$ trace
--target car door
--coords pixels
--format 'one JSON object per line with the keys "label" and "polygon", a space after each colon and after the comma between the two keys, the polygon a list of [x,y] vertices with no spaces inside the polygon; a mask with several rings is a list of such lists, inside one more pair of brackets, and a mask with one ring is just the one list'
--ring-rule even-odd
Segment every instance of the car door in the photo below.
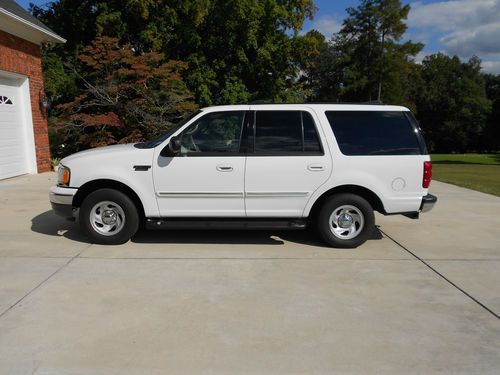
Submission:
{"label": "car door", "polygon": [[327,180],[331,172],[332,162],[328,153],[323,152],[327,142],[320,141],[323,138],[315,113],[306,107],[282,106],[265,106],[251,107],[253,119],[249,139],[249,150],[246,163],[245,184],[245,197],[246,213],[248,217],[301,217],[304,209],[313,192]]}
{"label": "car door", "polygon": [[155,152],[153,171],[154,187],[161,217],[240,217],[245,216],[244,200],[244,178],[245,152],[241,149],[242,131],[246,111],[225,111],[209,112],[199,117],[184,129],[179,136],[181,141],[181,152],[175,156],[161,156],[161,146]]}

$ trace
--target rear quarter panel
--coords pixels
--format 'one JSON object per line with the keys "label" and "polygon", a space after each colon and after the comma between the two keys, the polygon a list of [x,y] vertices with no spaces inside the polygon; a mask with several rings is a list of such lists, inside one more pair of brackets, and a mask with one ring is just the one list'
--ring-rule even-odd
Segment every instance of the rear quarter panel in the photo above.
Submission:
{"label": "rear quarter panel", "polygon": [[424,161],[430,161],[430,155],[384,155],[362,156],[347,156],[341,153],[330,125],[324,111],[332,109],[319,107],[316,111],[325,135],[329,151],[332,155],[333,169],[330,177],[311,197],[304,210],[303,216],[308,216],[315,201],[330,189],[344,185],[357,185],[373,191],[381,200],[387,214],[395,213],[414,212],[419,210],[422,198],[429,190],[422,187],[423,167]]}

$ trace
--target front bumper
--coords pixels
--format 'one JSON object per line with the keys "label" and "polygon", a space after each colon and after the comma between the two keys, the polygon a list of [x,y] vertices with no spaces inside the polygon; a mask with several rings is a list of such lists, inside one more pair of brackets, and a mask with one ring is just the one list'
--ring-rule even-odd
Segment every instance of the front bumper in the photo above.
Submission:
{"label": "front bumper", "polygon": [[77,189],[73,188],[68,188],[57,186],[51,186],[49,194],[49,199],[51,203],[52,208],[57,215],[72,219],[74,211],[73,204],[73,199],[76,193],[77,193]]}
{"label": "front bumper", "polygon": [[433,208],[437,201],[437,197],[433,195],[429,194],[428,194],[422,198],[422,202],[419,211],[422,212],[427,212],[431,210]]}

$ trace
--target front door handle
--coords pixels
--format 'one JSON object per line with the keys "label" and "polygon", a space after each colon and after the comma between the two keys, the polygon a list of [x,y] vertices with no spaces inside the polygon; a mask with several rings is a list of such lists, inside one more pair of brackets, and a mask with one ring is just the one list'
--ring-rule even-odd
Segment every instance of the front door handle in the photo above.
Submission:
{"label": "front door handle", "polygon": [[221,172],[229,172],[233,171],[233,167],[230,165],[217,165],[216,169]]}
{"label": "front door handle", "polygon": [[322,171],[326,168],[322,165],[318,164],[311,164],[307,166],[307,169],[311,171]]}

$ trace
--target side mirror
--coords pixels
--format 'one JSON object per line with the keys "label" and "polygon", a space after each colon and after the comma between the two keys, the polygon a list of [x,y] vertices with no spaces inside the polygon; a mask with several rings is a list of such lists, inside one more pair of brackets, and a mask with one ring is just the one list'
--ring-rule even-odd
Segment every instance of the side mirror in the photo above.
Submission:
{"label": "side mirror", "polygon": [[175,136],[170,139],[170,140],[166,147],[161,151],[160,155],[166,157],[172,157],[180,153],[181,147],[181,141],[180,137],[176,136]]}

